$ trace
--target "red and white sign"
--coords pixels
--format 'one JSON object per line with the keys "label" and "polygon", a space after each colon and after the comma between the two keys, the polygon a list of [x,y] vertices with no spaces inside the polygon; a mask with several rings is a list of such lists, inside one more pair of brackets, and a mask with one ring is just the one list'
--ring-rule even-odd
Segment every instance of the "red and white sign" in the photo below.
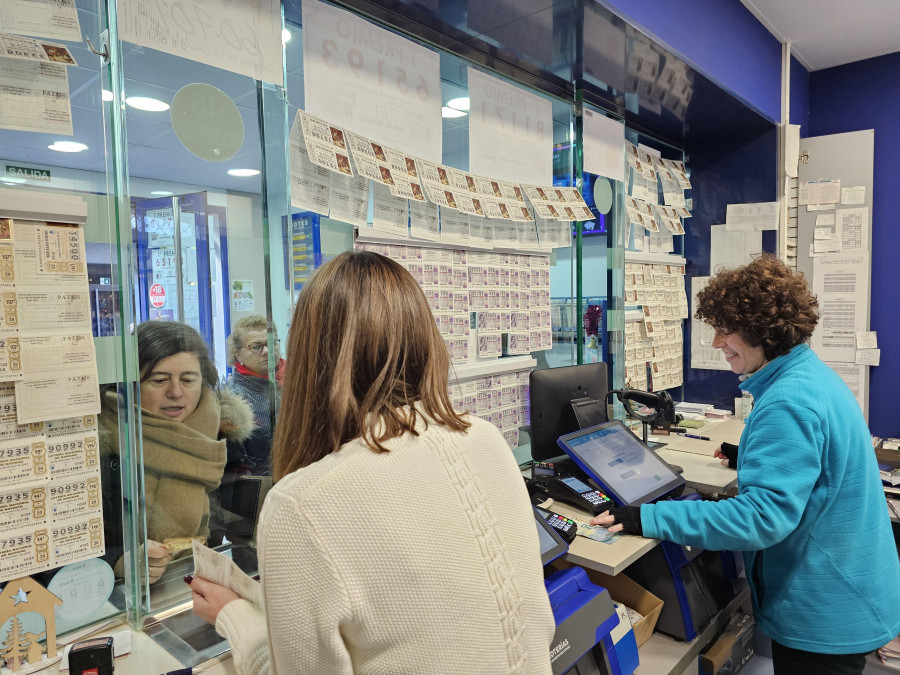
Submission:
{"label": "red and white sign", "polygon": [[155,308],[160,308],[164,306],[166,299],[166,293],[165,288],[162,284],[156,283],[150,287],[149,294],[150,304]]}

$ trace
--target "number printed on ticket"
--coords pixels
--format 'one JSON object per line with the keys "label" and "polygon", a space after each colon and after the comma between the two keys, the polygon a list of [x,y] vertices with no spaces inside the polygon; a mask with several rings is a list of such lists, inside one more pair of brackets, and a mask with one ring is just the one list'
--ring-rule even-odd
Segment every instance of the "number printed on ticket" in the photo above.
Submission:
{"label": "number printed on ticket", "polygon": [[82,274],[86,272],[85,249],[82,229],[76,225],[60,223],[48,223],[44,225],[39,225],[34,228],[38,268],[38,272],[44,274]]}
{"label": "number printed on ticket", "polygon": [[102,516],[102,508],[100,492],[100,475],[96,475],[72,480],[58,481],[52,481],[46,490],[49,498],[48,514],[54,523],[74,518],[83,518],[87,516],[98,517]]}
{"label": "number printed on ticket", "polygon": [[0,445],[0,491],[16,487],[21,487],[32,484],[46,483],[49,479],[47,450],[43,439],[19,442],[7,442]]}
{"label": "number printed on ticket", "polygon": [[98,515],[55,524],[50,527],[51,550],[53,566],[59,566],[93,557],[99,556],[104,554],[103,521],[102,516]]}
{"label": "number printed on ticket", "polygon": [[46,449],[51,478],[56,482],[61,478],[74,476],[99,470],[99,448],[96,434],[76,434],[68,436],[62,436],[46,440]]}
{"label": "number printed on ticket", "polygon": [[4,334],[0,334],[0,380],[8,380],[21,379],[23,376],[23,371],[21,357],[21,352],[20,339],[16,331],[5,331]]}
{"label": "number printed on ticket", "polygon": [[50,555],[48,528],[41,528],[33,531],[23,530],[16,532],[0,534],[0,582],[49,569],[53,566]]}
{"label": "number printed on ticket", "polygon": [[32,528],[45,522],[47,517],[47,499],[48,489],[45,484],[37,487],[27,488],[17,488],[5,493],[0,493],[0,532],[9,532],[22,528]]}

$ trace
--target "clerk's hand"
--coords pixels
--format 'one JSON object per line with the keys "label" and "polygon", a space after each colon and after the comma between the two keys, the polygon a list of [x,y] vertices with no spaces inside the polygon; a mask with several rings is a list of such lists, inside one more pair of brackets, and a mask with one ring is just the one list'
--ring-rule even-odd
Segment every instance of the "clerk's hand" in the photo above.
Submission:
{"label": "clerk's hand", "polygon": [[620,507],[613,507],[593,518],[590,522],[591,525],[599,525],[607,528],[611,534],[619,533],[638,536],[643,536],[643,533],[639,506],[622,506]]}
{"label": "clerk's hand", "polygon": [[192,592],[193,610],[196,615],[208,623],[215,625],[219,613],[226,605],[241,598],[228,588],[189,574],[185,579],[191,588]]}
{"label": "clerk's hand", "polygon": [[722,465],[729,468],[736,469],[738,453],[738,446],[730,443],[724,442],[714,450],[714,457],[720,460]]}
{"label": "clerk's hand", "polygon": [[153,540],[148,539],[146,543],[147,562],[149,571],[149,583],[152,584],[159,580],[173,559],[172,553],[164,546],[160,543]]}

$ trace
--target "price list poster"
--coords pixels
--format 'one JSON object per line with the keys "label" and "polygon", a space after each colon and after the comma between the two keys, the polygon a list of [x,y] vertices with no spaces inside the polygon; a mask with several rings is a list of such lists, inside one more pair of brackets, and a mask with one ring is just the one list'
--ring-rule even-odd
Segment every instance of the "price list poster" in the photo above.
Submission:
{"label": "price list poster", "polygon": [[91,314],[83,229],[79,225],[0,218],[0,449],[0,582],[102,555],[104,547],[97,418],[100,407],[97,370],[91,327]]}

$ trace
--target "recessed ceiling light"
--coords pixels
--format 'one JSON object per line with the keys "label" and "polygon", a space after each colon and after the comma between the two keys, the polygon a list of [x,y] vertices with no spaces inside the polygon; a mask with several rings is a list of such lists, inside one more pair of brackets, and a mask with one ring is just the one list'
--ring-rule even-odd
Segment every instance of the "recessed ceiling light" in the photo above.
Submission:
{"label": "recessed ceiling light", "polygon": [[114,95],[111,91],[104,89],[103,89],[101,94],[103,102],[104,101],[111,101],[115,99]]}
{"label": "recessed ceiling light", "polygon": [[285,27],[282,31],[282,43],[285,44],[289,42],[292,38],[292,35],[290,31],[286,28]]}
{"label": "recessed ceiling light", "polygon": [[447,106],[456,110],[463,111],[470,111],[470,101],[469,97],[459,97],[450,100],[447,102]]}
{"label": "recessed ceiling light", "polygon": [[247,177],[254,176],[260,174],[260,170],[250,169],[232,169],[227,172],[230,175],[238,177]]}
{"label": "recessed ceiling light", "polygon": [[0,178],[0,182],[7,184],[21,184],[26,183],[26,179],[20,177],[10,176],[4,176]]}
{"label": "recessed ceiling light", "polygon": [[66,152],[71,153],[80,152],[89,149],[87,145],[81,143],[69,141],[56,141],[56,142],[48,146],[49,149],[61,152]]}
{"label": "recessed ceiling light", "polygon": [[153,191],[149,193],[153,196],[172,196],[174,192],[168,191]]}
{"label": "recessed ceiling light", "polygon": [[170,106],[166,103],[157,99],[146,97],[127,97],[125,100],[126,104],[140,110],[152,112],[160,112],[168,110]]}
{"label": "recessed ceiling light", "polygon": [[448,106],[442,106],[442,118],[456,118],[468,115],[467,113],[462,111],[447,107]]}

